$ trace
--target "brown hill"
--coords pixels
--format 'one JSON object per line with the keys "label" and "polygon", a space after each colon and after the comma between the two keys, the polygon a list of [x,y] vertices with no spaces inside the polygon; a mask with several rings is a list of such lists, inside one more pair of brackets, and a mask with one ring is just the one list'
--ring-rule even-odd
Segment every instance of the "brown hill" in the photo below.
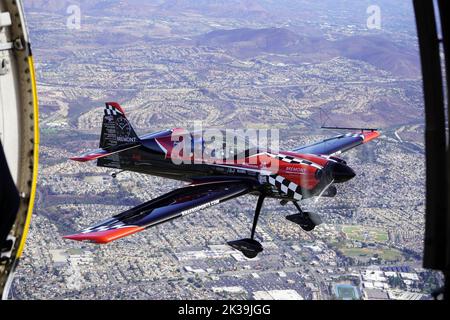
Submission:
{"label": "brown hill", "polygon": [[285,28],[266,28],[260,29],[241,28],[229,30],[216,30],[197,37],[197,45],[221,48],[240,58],[250,58],[269,53],[284,54],[300,54],[316,55],[319,60],[325,57],[334,57],[338,56],[366,62],[380,69],[388,71],[397,76],[408,77],[416,77],[420,75],[420,62],[418,52],[413,48],[398,44],[393,41],[382,36],[353,36],[334,41],[329,41],[320,36],[300,35]]}

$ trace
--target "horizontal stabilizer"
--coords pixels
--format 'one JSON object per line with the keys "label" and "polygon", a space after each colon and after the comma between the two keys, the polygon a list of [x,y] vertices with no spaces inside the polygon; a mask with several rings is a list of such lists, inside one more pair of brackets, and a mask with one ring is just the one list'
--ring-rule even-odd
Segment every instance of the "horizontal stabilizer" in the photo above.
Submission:
{"label": "horizontal stabilizer", "polygon": [[121,145],[117,147],[105,149],[99,149],[91,151],[80,156],[75,157],[71,158],[70,159],[74,161],[83,162],[93,161],[94,160],[107,157],[111,155],[126,151],[132,149],[136,148],[140,146],[140,144],[135,144],[133,145]]}

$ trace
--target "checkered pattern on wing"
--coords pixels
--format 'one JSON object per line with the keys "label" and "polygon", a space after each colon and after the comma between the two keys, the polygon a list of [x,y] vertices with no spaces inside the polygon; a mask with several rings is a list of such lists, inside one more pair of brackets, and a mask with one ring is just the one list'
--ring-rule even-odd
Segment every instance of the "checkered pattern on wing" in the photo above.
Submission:
{"label": "checkered pattern on wing", "polygon": [[301,187],[280,175],[272,175],[267,177],[268,182],[278,190],[283,193],[296,200],[302,200]]}
{"label": "checkered pattern on wing", "polygon": [[86,229],[81,232],[83,234],[98,232],[120,229],[127,226],[123,223],[121,222],[119,223],[112,224],[106,225],[97,226],[93,227],[90,227]]}
{"label": "checkered pattern on wing", "polygon": [[121,114],[119,115],[123,115],[122,112],[110,105],[106,105],[105,110],[104,108],[105,114],[106,115],[113,115],[115,116]]}
{"label": "checkered pattern on wing", "polygon": [[364,135],[363,134],[353,133],[349,133],[344,136],[346,137],[351,137],[364,139]]}

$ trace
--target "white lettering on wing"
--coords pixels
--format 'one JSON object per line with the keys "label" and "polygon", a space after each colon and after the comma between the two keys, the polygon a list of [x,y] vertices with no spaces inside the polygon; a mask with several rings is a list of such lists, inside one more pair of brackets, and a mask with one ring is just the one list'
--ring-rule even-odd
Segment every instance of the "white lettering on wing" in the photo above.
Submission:
{"label": "white lettering on wing", "polygon": [[220,200],[214,200],[216,201],[209,202],[197,207],[186,210],[181,213],[184,216],[195,212],[212,206],[216,205],[220,203]]}

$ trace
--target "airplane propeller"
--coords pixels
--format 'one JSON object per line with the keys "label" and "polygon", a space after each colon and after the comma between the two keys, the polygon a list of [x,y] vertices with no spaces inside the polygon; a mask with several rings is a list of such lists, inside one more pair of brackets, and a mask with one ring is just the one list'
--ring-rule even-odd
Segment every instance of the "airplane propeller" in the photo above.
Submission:
{"label": "airplane propeller", "polygon": [[317,197],[314,202],[315,205],[320,199],[321,199],[324,194],[332,185],[335,181],[333,178],[330,183],[327,185],[326,186]]}
{"label": "airplane propeller", "polygon": [[330,162],[323,170],[322,179],[321,183],[326,184],[325,186],[317,197],[314,202],[316,204],[326,193],[334,183],[341,183],[350,180],[356,176],[355,172],[344,162]]}

